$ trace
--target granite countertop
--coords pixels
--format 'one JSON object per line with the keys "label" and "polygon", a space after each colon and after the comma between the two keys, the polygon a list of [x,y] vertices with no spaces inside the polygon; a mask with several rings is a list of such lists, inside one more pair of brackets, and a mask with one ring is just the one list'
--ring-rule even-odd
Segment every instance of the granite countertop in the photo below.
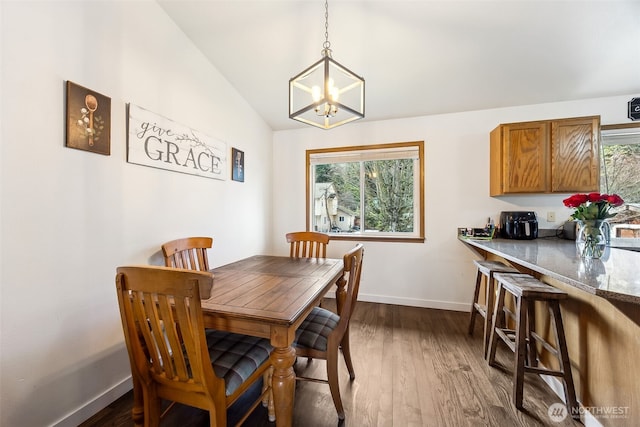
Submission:
{"label": "granite countertop", "polygon": [[469,245],[496,255],[516,264],[520,265],[542,274],[547,275],[570,285],[607,299],[617,300],[640,304],[640,252],[626,250],[608,247],[602,259],[581,259],[576,252],[575,242],[554,237],[539,238],[534,240],[513,240],[509,239],[475,240],[471,238],[459,237],[460,240]]}

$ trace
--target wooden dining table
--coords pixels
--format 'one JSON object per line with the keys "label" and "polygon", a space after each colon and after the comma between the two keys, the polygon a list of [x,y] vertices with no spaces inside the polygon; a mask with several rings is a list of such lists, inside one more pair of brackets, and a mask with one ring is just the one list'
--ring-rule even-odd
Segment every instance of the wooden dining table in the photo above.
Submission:
{"label": "wooden dining table", "polygon": [[214,282],[210,298],[201,302],[206,327],[248,335],[268,338],[274,349],[270,357],[274,368],[272,384],[277,426],[291,426],[295,393],[295,374],[293,368],[295,360],[295,350],[292,346],[297,329],[313,308],[333,286],[337,286],[336,291],[338,306],[342,305],[346,293],[342,279],[343,259],[295,258],[276,256],[253,256],[212,270]]}

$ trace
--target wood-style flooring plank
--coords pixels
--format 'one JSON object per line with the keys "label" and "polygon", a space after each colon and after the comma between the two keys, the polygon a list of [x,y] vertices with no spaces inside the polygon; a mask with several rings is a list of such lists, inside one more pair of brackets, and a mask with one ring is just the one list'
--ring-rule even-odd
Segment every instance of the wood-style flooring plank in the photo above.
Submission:
{"label": "wood-style flooring plank", "polygon": [[[306,382],[297,382],[293,421],[295,426],[306,427],[338,426],[343,427],[468,426],[561,427],[582,425],[568,418],[559,423],[553,422],[546,413],[550,405],[561,401],[540,378],[530,374],[526,375],[524,393],[524,411],[517,410],[511,402],[513,365],[513,354],[503,345],[499,345],[496,357],[499,367],[489,367],[482,357],[482,337],[481,322],[477,322],[473,337],[467,335],[468,313],[371,303],[359,302],[352,319],[351,330],[351,346],[356,378],[351,382],[344,362],[340,359],[340,388],[347,419],[339,424],[328,385]],[[80,427],[131,426],[130,414],[132,397],[130,392],[85,422]],[[168,427],[193,427],[208,426],[208,416],[206,412],[176,404],[161,425]],[[327,378],[324,361],[299,358],[294,369],[305,374]],[[275,423],[269,423],[264,408],[259,407],[244,425],[248,427],[273,427]],[[322,306],[335,309],[335,301],[328,298]]]}
{"label": "wood-style flooring plank", "polygon": [[385,426],[392,422],[392,373],[389,368],[393,355],[392,351],[393,319],[392,306],[378,305],[365,310],[356,309],[356,313],[350,327],[351,350],[356,376],[355,385],[356,391],[350,401],[352,412],[362,414],[361,421],[363,425],[376,426]]}

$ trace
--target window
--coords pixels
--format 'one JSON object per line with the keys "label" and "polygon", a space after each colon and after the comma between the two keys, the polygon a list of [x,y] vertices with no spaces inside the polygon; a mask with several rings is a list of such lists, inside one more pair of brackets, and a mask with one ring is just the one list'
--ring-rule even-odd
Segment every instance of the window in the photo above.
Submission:
{"label": "window", "polygon": [[424,177],[423,162],[424,142],[416,142],[311,150],[307,150],[307,229],[315,231],[330,233],[333,239],[360,239],[402,241],[424,241]]}
{"label": "window", "polygon": [[617,131],[602,131],[602,176],[601,180],[603,192],[619,194],[627,203],[640,203],[640,128],[634,132],[628,130],[624,132]]}
{"label": "window", "polygon": [[612,226],[611,242],[612,246],[640,248],[640,124],[631,124],[631,126],[611,125],[602,127],[601,140],[602,144],[601,177],[601,192],[611,194],[619,194],[625,202],[624,207],[620,209],[616,217],[609,219]]}

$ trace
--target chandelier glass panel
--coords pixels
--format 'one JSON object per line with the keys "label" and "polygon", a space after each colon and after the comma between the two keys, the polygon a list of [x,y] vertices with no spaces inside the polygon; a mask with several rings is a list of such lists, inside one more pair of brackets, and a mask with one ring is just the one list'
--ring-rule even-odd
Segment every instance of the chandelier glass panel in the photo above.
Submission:
{"label": "chandelier glass panel", "polygon": [[322,58],[318,61],[294,77],[289,80],[289,117],[310,125],[325,129],[329,129],[364,117],[364,79],[332,59],[330,45],[328,38],[328,5],[325,0],[325,41],[321,52]]}

